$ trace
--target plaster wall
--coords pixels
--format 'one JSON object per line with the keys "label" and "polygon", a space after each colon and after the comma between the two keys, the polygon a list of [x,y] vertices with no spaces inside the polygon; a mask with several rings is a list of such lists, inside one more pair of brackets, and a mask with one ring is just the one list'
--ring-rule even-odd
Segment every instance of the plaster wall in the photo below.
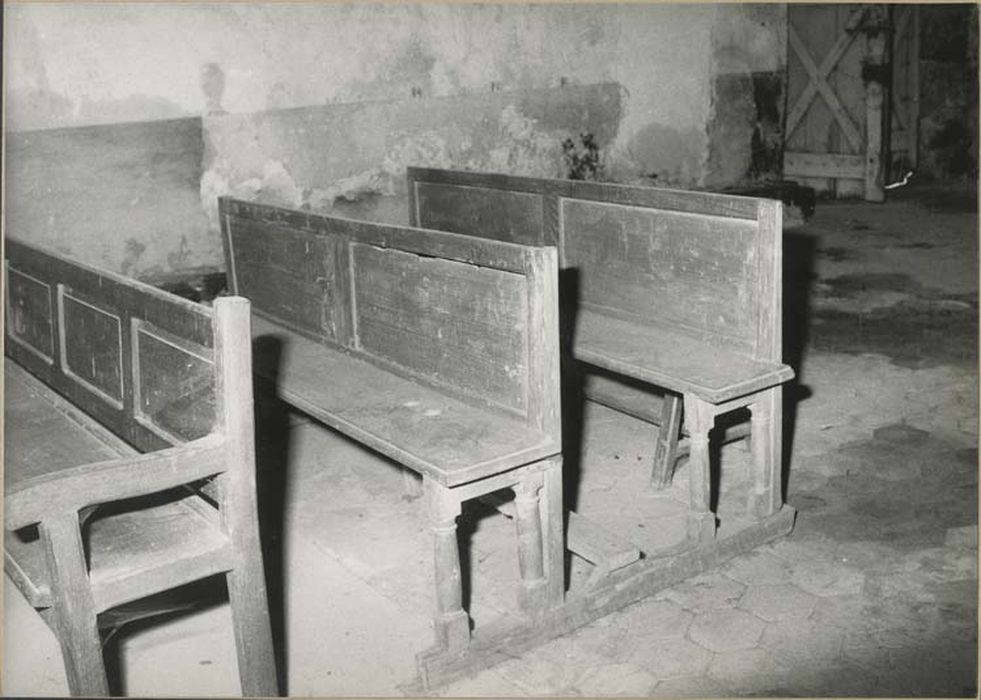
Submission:
{"label": "plaster wall", "polygon": [[[13,4],[5,5],[6,129],[11,133],[31,133],[33,146],[20,157],[34,161],[35,182],[58,181],[52,192],[74,186],[63,167],[38,155],[51,152],[53,128],[60,144],[77,132],[76,161],[88,170],[89,200],[100,201],[100,181],[127,190],[120,178],[97,176],[115,166],[114,139],[94,141],[75,128],[206,116],[204,140],[199,144],[202,181],[195,195],[207,204],[218,192],[255,189],[256,178],[267,193],[284,182],[310,194],[299,203],[326,209],[335,193],[365,192],[364,182],[384,171],[393,129],[422,154],[440,138],[474,146],[454,151],[441,164],[484,167],[524,165],[531,174],[562,174],[561,140],[587,130],[601,138],[604,178],[691,187],[711,181],[711,132],[715,74],[732,70],[734,59],[718,47],[746,44],[750,70],[769,70],[772,32],[760,28],[751,11],[713,5],[225,4]],[[173,269],[175,259],[197,264],[221,264],[216,245],[195,234],[189,254],[180,254],[180,237],[150,241],[161,232],[143,228],[131,236],[144,247],[140,265]],[[122,212],[87,212],[90,229],[59,233],[61,244],[85,253],[96,231],[110,230]],[[297,137],[295,126],[302,122],[345,123],[335,141],[321,135],[311,143]],[[230,138],[235,129],[246,139],[262,132],[269,150],[244,168],[240,155],[247,142]],[[20,230],[30,237],[43,230],[51,215],[40,210],[32,218],[30,199],[19,212]],[[420,113],[425,104],[434,108],[413,127],[400,128],[392,116]],[[332,153],[321,168],[311,166],[313,148]],[[366,188],[382,196],[391,192],[390,182]],[[386,218],[392,206],[359,210]],[[103,257],[118,267],[125,256],[117,252]],[[381,161],[366,162],[371,153],[382,153]],[[570,110],[572,97],[587,101]]]}
{"label": "plaster wall", "polygon": [[[428,98],[478,92],[556,87],[563,81],[574,84],[618,82],[630,96],[615,149],[626,166],[645,172],[660,169],[682,179],[695,182],[704,141],[689,133],[705,123],[709,110],[709,43],[716,10],[712,5],[456,5],[281,4],[13,5],[7,10],[8,130],[18,130],[168,118],[220,111],[243,113],[306,106],[410,97],[414,87]],[[684,143],[655,146],[638,134],[655,123],[680,135]]]}
{"label": "plaster wall", "polygon": [[708,142],[703,185],[712,189],[759,179],[778,178],[782,173],[783,131],[786,102],[787,60],[787,9],[785,4],[732,4],[718,6],[712,32],[711,111],[707,126]]}

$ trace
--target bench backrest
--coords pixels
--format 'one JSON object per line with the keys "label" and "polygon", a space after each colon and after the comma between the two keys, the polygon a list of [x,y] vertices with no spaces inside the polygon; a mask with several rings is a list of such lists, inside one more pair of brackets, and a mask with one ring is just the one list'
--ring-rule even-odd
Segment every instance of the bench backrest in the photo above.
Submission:
{"label": "bench backrest", "polygon": [[544,179],[436,169],[408,168],[410,219],[411,224],[499,240],[558,246],[560,266],[577,270],[580,307],[683,332],[764,360],[780,361],[781,349],[782,203],[772,200],[596,182]]}
{"label": "bench backrest", "polygon": [[[194,440],[225,428],[225,401],[237,401],[221,372],[231,364],[220,355],[250,341],[247,323],[225,339],[228,302],[213,310],[130,279],[77,262],[8,238],[5,247],[6,319],[6,354],[116,435],[140,451],[148,452]],[[243,388],[251,399],[251,374],[245,374]]]}
{"label": "bench backrest", "polygon": [[254,312],[309,338],[358,355],[378,365],[481,406],[489,406],[517,416],[551,436],[559,437],[557,257],[554,249],[529,247],[435,231],[348,220],[223,198],[220,207],[226,263],[233,292],[251,299]]}

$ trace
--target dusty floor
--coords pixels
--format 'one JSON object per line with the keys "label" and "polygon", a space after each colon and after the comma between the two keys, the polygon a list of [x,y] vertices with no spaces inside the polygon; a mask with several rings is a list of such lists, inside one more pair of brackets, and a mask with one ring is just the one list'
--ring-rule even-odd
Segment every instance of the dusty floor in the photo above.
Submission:
{"label": "dusty floor", "polygon": [[[786,394],[787,498],[800,511],[792,535],[440,691],[441,695],[822,696],[977,696],[978,268],[976,200],[971,190],[899,190],[889,204],[821,203],[813,220],[785,233],[785,357],[799,372]],[[400,475],[392,465],[300,417],[289,418],[272,405],[261,416],[267,434],[289,434],[289,440],[265,440],[261,467],[266,531],[273,556],[269,560],[290,695],[416,695],[414,654],[430,645],[430,540],[418,502],[403,500]],[[588,407],[578,509],[650,549],[678,541],[682,535],[687,469],[682,465],[670,490],[654,494],[645,483],[655,432],[650,426],[598,406]],[[119,632],[111,647],[120,659],[121,690],[134,695],[221,695],[239,692],[227,604]],[[473,579],[468,596],[477,625],[513,609],[517,561],[512,549],[513,524],[496,512],[476,506],[465,511]],[[4,694],[51,695],[67,692],[57,644],[15,589],[5,586]],[[747,456],[739,444],[724,448],[720,517],[733,519]]]}

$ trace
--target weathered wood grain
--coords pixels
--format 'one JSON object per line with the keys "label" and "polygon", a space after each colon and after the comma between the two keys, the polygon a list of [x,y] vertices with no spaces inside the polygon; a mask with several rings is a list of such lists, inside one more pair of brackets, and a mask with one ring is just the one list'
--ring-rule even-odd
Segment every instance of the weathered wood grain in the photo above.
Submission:
{"label": "weathered wood grain", "polygon": [[589,311],[584,311],[579,314],[576,340],[573,351],[575,357],[605,369],[644,381],[677,393],[692,393],[712,403],[718,403],[750,394],[788,380],[794,375],[792,369],[779,363],[753,359],[749,356],[720,347],[705,344],[697,337],[671,333],[669,329],[661,332],[654,326],[639,326],[628,321]]}
{"label": "weathered wood grain", "polygon": [[108,696],[108,682],[101,652],[101,644],[97,623],[97,614],[89,584],[84,550],[77,514],[70,512],[55,512],[40,525],[40,539],[47,571],[55,572],[51,584],[54,629],[62,650],[70,692],[77,696]]}
{"label": "weathered wood grain", "polygon": [[534,193],[558,197],[624,203],[637,206],[699,214],[723,216],[753,220],[757,214],[755,200],[747,197],[661,188],[630,186],[608,183],[538,178],[502,174],[428,168],[408,167],[407,176],[410,183],[493,189],[516,192]]}
{"label": "weathered wood grain", "polygon": [[758,215],[761,234],[758,239],[758,253],[756,257],[759,267],[757,276],[759,309],[753,354],[757,358],[777,362],[782,362],[782,269],[783,265],[782,206],[779,202],[768,200],[760,200]]}
{"label": "weathered wood grain", "polygon": [[[391,226],[292,211],[222,198],[224,240],[238,293],[253,296],[256,313],[283,329],[368,359],[372,364],[479,406],[504,409],[524,418],[559,442],[557,395],[557,336],[547,318],[557,313],[555,253],[513,244],[420,229]],[[344,334],[326,333],[312,322],[314,318],[340,319]],[[289,305],[276,305],[287,274],[299,281],[289,289]],[[305,258],[291,265],[289,255]],[[307,387],[295,387],[299,399]],[[328,293],[320,287],[327,279]],[[307,260],[326,255],[328,260]]]}
{"label": "weathered wood grain", "polygon": [[[500,241],[490,241],[474,246],[472,239],[434,230],[381,224],[316,214],[222,197],[219,201],[219,208],[223,215],[224,237],[227,243],[229,231],[233,231],[245,221],[259,224],[285,227],[294,231],[316,232],[321,236],[343,237],[363,244],[394,248],[408,252],[508,271],[521,272],[525,269],[527,252],[524,246]],[[236,254],[233,240],[232,251]]]}
{"label": "weathered wood grain", "polygon": [[702,332],[706,338],[750,349],[756,332],[757,297],[757,268],[754,224],[750,222],[571,200],[561,201],[565,264],[580,270],[580,305],[626,314],[640,322]]}
{"label": "weathered wood grain", "polygon": [[245,696],[278,696],[278,682],[259,530],[256,483],[256,461],[253,387],[251,381],[242,381],[253,372],[251,336],[251,305],[244,297],[224,298],[215,308],[215,342],[220,424],[227,439],[224,457],[226,469],[216,480],[219,486],[218,500],[222,532],[229,538],[236,557],[235,566],[227,570],[226,581],[231,606],[241,688]]}
{"label": "weathered wood grain", "polygon": [[456,225],[485,238],[532,245],[542,245],[546,242],[543,234],[545,230],[542,214],[542,194],[528,193],[486,188],[432,186],[426,183],[417,183],[415,189],[416,207],[412,225],[440,230],[452,230]]}
{"label": "weathered wood grain", "polygon": [[316,335],[331,340],[339,340],[339,327],[344,308],[340,300],[341,288],[337,273],[335,240],[306,231],[280,225],[275,227],[276,236],[263,235],[263,228],[251,221],[236,219],[231,226],[235,256],[236,279],[234,288],[238,293],[255,300],[256,309]]}
{"label": "weathered wood grain", "polygon": [[445,383],[524,414],[527,408],[528,351],[527,296],[525,276],[392,250],[352,244],[354,301],[358,346],[362,351],[396,363],[410,372]]}
{"label": "weathered wood grain", "polygon": [[[590,182],[541,179],[494,174],[419,168],[407,169],[410,190],[426,189],[428,200],[416,199],[419,220],[438,220],[445,229],[479,237],[482,233],[467,217],[467,208],[453,207],[435,212],[426,211],[426,203],[436,203],[436,191],[466,188],[470,208],[480,208],[479,200],[494,191],[541,195],[544,213],[557,212],[542,218],[542,228],[557,226],[556,241],[562,266],[578,270],[580,298],[563,300],[565,304],[576,304],[637,321],[657,324],[662,330],[675,327],[687,334],[700,334],[704,341],[728,347],[736,345],[747,355],[778,362],[779,358],[768,353],[780,320],[778,301],[771,292],[779,290],[781,249],[780,204],[747,197]],[[770,333],[764,341],[757,338],[760,332]],[[768,351],[755,356],[758,345]]]}
{"label": "weathered wood grain", "polygon": [[340,349],[334,349],[285,329],[260,317],[253,318],[253,335],[279,339],[284,346],[277,373],[277,386],[282,398],[326,424],[377,450],[394,460],[447,486],[455,487],[557,453],[560,443],[510,412],[496,411],[432,385],[404,376]]}
{"label": "weathered wood grain", "polygon": [[672,479],[674,467],[674,456],[678,451],[678,443],[681,429],[682,397],[667,392],[663,397],[661,419],[654,453],[651,477],[652,486],[656,489],[662,489],[669,486]]}

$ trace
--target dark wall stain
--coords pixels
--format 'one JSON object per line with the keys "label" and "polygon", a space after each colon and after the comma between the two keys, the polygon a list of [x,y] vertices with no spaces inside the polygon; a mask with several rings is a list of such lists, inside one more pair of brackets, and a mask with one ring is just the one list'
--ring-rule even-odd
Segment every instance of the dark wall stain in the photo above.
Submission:
{"label": "dark wall stain", "polygon": [[713,87],[714,111],[708,126],[709,150],[706,183],[712,186],[728,186],[766,179],[778,179],[782,171],[783,142],[784,84],[786,77],[780,72],[764,71],[749,73],[731,73],[716,75]]}
{"label": "dark wall stain", "polygon": [[975,5],[925,5],[921,7],[920,80],[920,124],[921,136],[918,174],[942,179],[957,178],[976,178],[978,171],[978,30],[978,10]]}
{"label": "dark wall stain", "polygon": [[752,152],[749,176],[755,179],[779,177],[782,172],[783,146],[784,139],[783,128],[783,116],[786,97],[784,91],[785,75],[771,72],[757,72],[752,74],[754,104],[756,109],[756,120],[753,133],[751,151]]}

